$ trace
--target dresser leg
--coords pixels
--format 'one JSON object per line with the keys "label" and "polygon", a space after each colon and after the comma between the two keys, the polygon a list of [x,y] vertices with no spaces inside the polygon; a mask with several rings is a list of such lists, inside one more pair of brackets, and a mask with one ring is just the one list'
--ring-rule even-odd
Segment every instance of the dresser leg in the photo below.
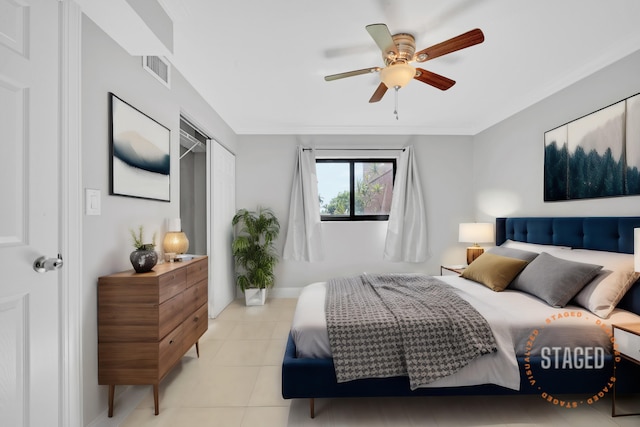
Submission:
{"label": "dresser leg", "polygon": [[198,359],[199,357],[199,341],[196,341],[195,346]]}
{"label": "dresser leg", "polygon": [[115,390],[115,385],[111,384],[109,385],[108,396],[108,417],[113,417],[114,394]]}
{"label": "dresser leg", "polygon": [[155,415],[158,415],[159,413],[159,390],[158,392],[159,387],[158,384],[154,384],[153,386],[154,402],[155,411]]}

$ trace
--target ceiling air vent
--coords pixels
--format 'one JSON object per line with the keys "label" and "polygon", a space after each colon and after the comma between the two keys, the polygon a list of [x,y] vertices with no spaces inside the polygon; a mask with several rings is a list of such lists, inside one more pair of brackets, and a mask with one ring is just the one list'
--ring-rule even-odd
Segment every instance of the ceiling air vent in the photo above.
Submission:
{"label": "ceiling air vent", "polygon": [[171,72],[170,64],[165,58],[156,56],[142,56],[143,64],[143,68],[145,69],[166,86],[170,88],[170,70]]}

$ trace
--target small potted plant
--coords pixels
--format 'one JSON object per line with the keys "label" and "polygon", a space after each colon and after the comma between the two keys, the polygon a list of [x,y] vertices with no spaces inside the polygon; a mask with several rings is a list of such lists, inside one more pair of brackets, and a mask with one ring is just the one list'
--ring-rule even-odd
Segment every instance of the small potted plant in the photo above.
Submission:
{"label": "small potted plant", "polygon": [[278,261],[278,256],[274,247],[274,243],[279,234],[280,226],[278,219],[270,209],[259,207],[257,211],[249,211],[245,209],[240,209],[233,218],[232,223],[234,227],[234,238],[232,244],[232,252],[235,260],[236,270],[236,283],[245,295],[246,305],[264,305],[266,298],[266,290],[274,285],[274,269]]}
{"label": "small potted plant", "polygon": [[130,260],[134,269],[138,273],[144,273],[152,270],[157,263],[158,259],[157,253],[155,251],[155,242],[156,234],[154,233],[151,243],[144,243],[143,236],[143,226],[139,225],[137,233],[131,229],[129,230],[132,238],[133,245],[135,249],[130,255]]}

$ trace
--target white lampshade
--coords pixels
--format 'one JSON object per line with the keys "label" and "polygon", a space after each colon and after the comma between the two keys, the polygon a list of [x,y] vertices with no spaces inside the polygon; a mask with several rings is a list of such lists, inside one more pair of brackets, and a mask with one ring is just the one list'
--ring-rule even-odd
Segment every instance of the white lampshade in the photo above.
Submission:
{"label": "white lampshade", "polygon": [[478,243],[485,242],[494,242],[494,231],[492,223],[459,223],[459,241],[462,242],[473,243],[473,246],[467,248],[467,264],[471,264],[475,259],[484,253],[484,249],[479,246]]}
{"label": "white lampshade", "polygon": [[492,223],[459,223],[459,242],[475,243],[490,242],[494,242],[494,231]]}
{"label": "white lampshade", "polygon": [[415,68],[406,63],[401,62],[399,63],[390,65],[382,69],[380,73],[381,80],[388,88],[403,87],[411,81],[414,77],[416,72]]}
{"label": "white lampshade", "polygon": [[177,232],[182,231],[181,228],[181,219],[179,218],[170,218],[168,219],[167,220],[167,231],[170,232]]}
{"label": "white lampshade", "polygon": [[635,268],[633,269],[637,272],[640,272],[640,228],[635,228],[634,231],[634,264]]}

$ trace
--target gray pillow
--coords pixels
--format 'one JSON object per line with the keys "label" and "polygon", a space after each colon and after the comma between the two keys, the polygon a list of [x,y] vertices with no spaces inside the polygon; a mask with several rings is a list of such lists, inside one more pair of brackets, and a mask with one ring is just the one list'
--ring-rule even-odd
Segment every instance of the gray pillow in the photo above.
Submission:
{"label": "gray pillow", "polygon": [[523,270],[509,285],[509,289],[522,291],[533,295],[543,300],[553,307],[563,307],[589,282],[593,279],[603,267],[599,265],[583,263],[561,259],[544,252],[531,261]]}
{"label": "gray pillow", "polygon": [[538,253],[519,249],[505,247],[499,246],[489,248],[487,252],[506,257],[519,259],[524,261],[530,262],[538,256]]}

